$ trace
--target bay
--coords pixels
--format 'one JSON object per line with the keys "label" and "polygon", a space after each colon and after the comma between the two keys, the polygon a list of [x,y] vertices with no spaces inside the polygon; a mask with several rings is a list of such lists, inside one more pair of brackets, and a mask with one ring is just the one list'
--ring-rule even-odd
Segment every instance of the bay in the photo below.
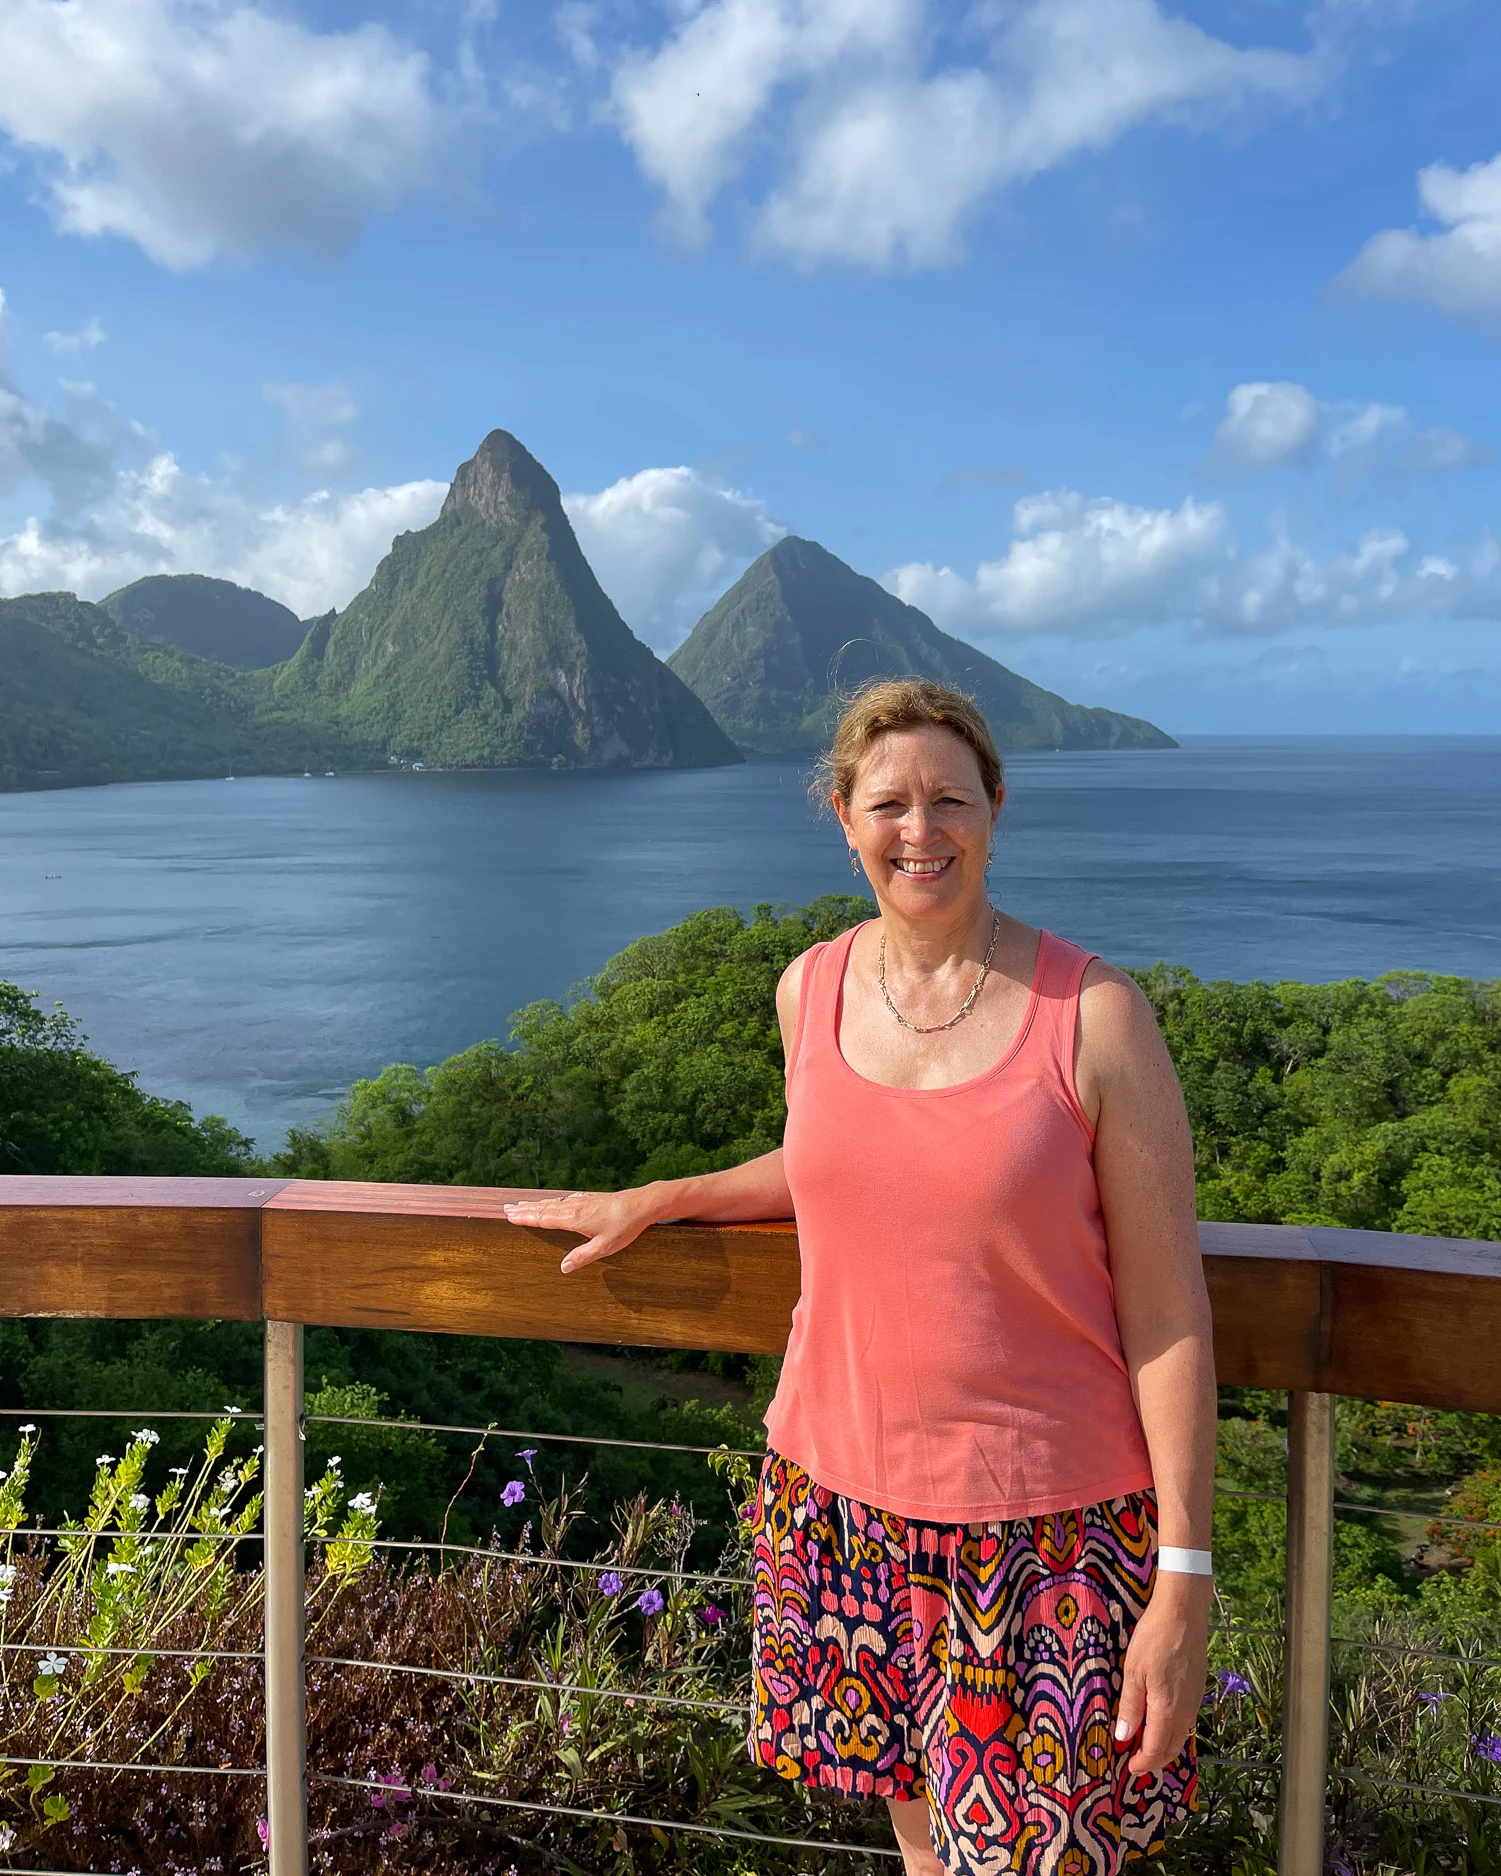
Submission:
{"label": "bay", "polygon": [[[707,905],[799,904],[820,893],[853,890],[838,827],[810,811],[799,764],[756,760],[733,770],[597,775],[491,772],[169,783],[0,796],[0,973],[75,1014],[96,1047],[157,1091],[226,1117],[272,1148],[288,1127],[329,1113],[351,1081],[398,1059],[429,1065],[481,1038],[504,1036],[511,1011],[538,997],[561,997],[625,944]],[[1501,977],[1501,738],[1419,739],[1199,739],[1176,751],[1023,755],[1013,758],[992,896],[1007,909],[1132,966],[1166,958],[1208,977],[1331,980],[1404,968]]]}

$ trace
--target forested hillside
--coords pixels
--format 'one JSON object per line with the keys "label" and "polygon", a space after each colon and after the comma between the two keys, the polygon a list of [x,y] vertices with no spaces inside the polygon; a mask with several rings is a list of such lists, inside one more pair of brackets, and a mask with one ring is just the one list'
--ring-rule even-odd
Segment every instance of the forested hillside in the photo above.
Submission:
{"label": "forested hillside", "polygon": [[309,767],[367,765],[382,758],[336,725],[290,719],[272,706],[268,684],[256,673],[235,670],[168,645],[143,640],[122,629],[104,608],[79,601],[71,593],[50,593],[0,601],[0,790],[191,778],[209,775],[300,772]]}
{"label": "forested hillside", "polygon": [[[569,1005],[534,1003],[515,1017],[512,1048],[486,1041],[430,1071],[400,1064],[355,1087],[330,1127],[294,1134],[277,1164],[306,1176],[529,1185],[612,1186],[731,1164],[778,1143],[783,1118],[782,1059],[773,1003],[776,977],[797,952],[875,910],[861,898],[828,897],[792,913],[760,906],[749,923],[731,908],[713,908],[626,949]],[[1196,1138],[1201,1216],[1264,1222],[1316,1223],[1501,1240],[1501,986],[1415,972],[1335,985],[1203,983],[1186,970],[1160,965],[1134,974],[1154,1006],[1183,1083]]]}

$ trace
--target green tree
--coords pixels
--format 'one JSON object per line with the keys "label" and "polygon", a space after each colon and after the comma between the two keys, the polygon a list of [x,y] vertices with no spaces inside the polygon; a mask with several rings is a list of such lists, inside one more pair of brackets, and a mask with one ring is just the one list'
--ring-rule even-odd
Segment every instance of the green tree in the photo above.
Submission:
{"label": "green tree", "polygon": [[39,1174],[73,1174],[241,1176],[254,1171],[253,1143],[216,1116],[195,1120],[186,1104],[146,1095],[134,1077],[86,1050],[86,1037],[60,1007],[49,1014],[38,1009],[34,995],[0,981],[0,1172]]}

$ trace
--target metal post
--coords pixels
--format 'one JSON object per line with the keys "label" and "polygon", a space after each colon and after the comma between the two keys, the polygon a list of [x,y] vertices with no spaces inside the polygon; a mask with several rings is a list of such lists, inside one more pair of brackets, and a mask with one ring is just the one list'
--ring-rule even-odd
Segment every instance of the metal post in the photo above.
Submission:
{"label": "metal post", "polygon": [[267,1320],[264,1347],[265,1451],[264,1537],[265,1541],[265,1649],[267,1812],[270,1876],[308,1876],[304,1604],[303,1326]]}
{"label": "metal post", "polygon": [[1279,1864],[1279,1876],[1323,1876],[1329,1721],[1330,1644],[1332,1601],[1334,1443],[1334,1397],[1327,1393],[1294,1391],[1289,1394],[1289,1461],[1286,1564],[1286,1633]]}

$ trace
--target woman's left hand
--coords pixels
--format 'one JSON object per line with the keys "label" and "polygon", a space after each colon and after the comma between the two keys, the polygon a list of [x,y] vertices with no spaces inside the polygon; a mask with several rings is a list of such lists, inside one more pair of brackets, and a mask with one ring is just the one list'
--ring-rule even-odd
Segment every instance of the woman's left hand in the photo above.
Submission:
{"label": "woman's left hand", "polygon": [[1211,1578],[1160,1572],[1150,1600],[1137,1625],[1127,1649],[1115,1736],[1121,1745],[1141,1734],[1128,1768],[1132,1775],[1162,1771],[1178,1756],[1195,1725],[1205,1691],[1208,1622],[1212,1601]]}

